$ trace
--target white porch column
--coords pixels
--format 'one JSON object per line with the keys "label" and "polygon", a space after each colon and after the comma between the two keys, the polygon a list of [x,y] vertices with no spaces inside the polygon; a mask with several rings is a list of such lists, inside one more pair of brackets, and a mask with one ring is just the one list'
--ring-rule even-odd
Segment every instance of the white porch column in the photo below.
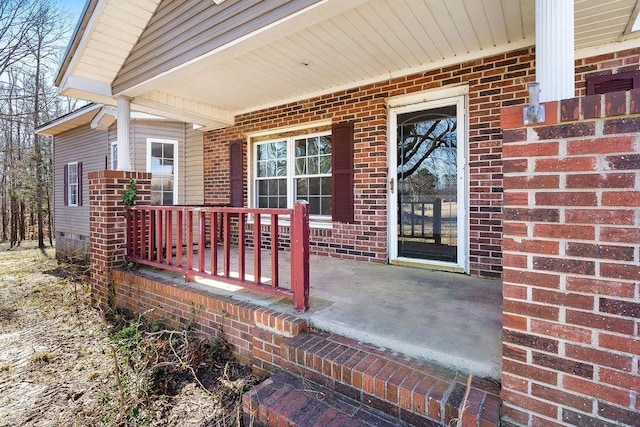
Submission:
{"label": "white porch column", "polygon": [[130,105],[131,99],[126,97],[117,97],[117,104],[117,170],[129,171],[133,169],[131,167],[130,150],[130,131],[131,127],[130,112]]}
{"label": "white porch column", "polygon": [[575,97],[574,32],[574,0],[536,0],[535,5],[536,67],[536,81],[540,83],[540,101],[544,102],[571,98]]}

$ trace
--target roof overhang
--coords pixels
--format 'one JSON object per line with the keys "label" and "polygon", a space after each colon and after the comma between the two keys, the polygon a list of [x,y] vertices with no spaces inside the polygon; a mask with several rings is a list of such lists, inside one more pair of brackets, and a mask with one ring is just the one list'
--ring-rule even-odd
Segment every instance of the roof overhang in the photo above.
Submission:
{"label": "roof overhang", "polygon": [[79,127],[88,124],[93,120],[103,107],[101,104],[88,104],[83,107],[44,124],[35,129],[35,133],[41,135],[56,136],[62,133]]}
{"label": "roof overhang", "polygon": [[[107,105],[91,103],[42,125],[35,129],[35,133],[40,135],[55,136],[82,126],[89,125],[91,129],[106,130],[116,121],[117,117],[115,108]],[[160,116],[138,111],[131,111],[131,120],[147,120],[166,121],[167,118]]]}
{"label": "roof overhang", "polygon": [[[130,84],[119,77],[140,37],[157,12],[162,0],[142,0],[138,2],[123,2],[119,0],[90,0],[56,81],[62,94],[113,105],[115,96],[129,96],[133,109],[201,125],[207,130],[229,126],[237,115],[399,76],[407,75],[534,45],[535,41],[535,0],[460,0],[453,2],[418,0],[399,2],[392,0],[317,0],[278,20],[172,66],[147,73]],[[638,0],[575,0],[575,28],[576,58],[637,45],[639,33],[630,31],[638,13]],[[221,6],[210,0],[206,7],[230,7],[235,3],[227,1]],[[201,8],[205,5],[197,0],[187,0]],[[122,33],[127,36],[104,37]]]}

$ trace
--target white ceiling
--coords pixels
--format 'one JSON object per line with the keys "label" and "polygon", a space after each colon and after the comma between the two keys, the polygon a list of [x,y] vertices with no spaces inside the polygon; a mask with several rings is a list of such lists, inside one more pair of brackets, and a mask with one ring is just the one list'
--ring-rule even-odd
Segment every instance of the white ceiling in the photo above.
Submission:
{"label": "white ceiling", "polygon": [[[235,114],[339,89],[421,71],[534,44],[534,0],[373,0],[365,1],[329,0],[295,18],[220,51],[124,92],[133,98],[134,108],[183,120],[187,119],[211,127],[227,125]],[[135,3],[116,0],[100,0],[103,8],[83,50],[79,49],[79,61],[67,71],[71,75],[105,83],[112,81],[155,6],[157,0],[140,0],[126,10],[126,17],[115,5]],[[625,35],[638,0],[575,0],[575,38],[577,50],[617,42],[636,35]],[[93,100],[104,102],[105,98],[93,95]],[[76,94],[88,95],[86,88]]]}

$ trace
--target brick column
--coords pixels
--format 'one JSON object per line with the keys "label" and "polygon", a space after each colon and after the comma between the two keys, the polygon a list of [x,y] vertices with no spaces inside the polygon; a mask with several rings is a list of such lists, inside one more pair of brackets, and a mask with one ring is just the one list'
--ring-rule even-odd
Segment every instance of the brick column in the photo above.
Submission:
{"label": "brick column", "polygon": [[108,302],[112,296],[112,282],[111,269],[123,265],[125,252],[125,232],[126,228],[125,209],[122,200],[122,193],[128,188],[130,178],[136,182],[137,192],[136,204],[148,204],[150,200],[150,173],[107,170],[93,171],[88,174],[89,181],[90,249],[90,271],[93,288],[93,298],[102,303]]}
{"label": "brick column", "polygon": [[640,418],[640,341],[638,334],[640,311],[640,126],[640,90],[546,103],[548,122],[525,128],[522,124],[522,107],[503,109],[501,123],[504,130],[504,255],[503,372],[502,379],[503,421],[512,425],[637,425]]}

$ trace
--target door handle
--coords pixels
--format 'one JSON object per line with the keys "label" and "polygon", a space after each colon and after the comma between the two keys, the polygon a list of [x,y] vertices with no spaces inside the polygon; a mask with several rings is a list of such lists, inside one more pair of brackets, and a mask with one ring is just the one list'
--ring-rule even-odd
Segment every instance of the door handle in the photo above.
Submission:
{"label": "door handle", "polygon": [[389,182],[390,189],[390,193],[394,194],[394,182],[395,182],[393,177],[392,177]]}

